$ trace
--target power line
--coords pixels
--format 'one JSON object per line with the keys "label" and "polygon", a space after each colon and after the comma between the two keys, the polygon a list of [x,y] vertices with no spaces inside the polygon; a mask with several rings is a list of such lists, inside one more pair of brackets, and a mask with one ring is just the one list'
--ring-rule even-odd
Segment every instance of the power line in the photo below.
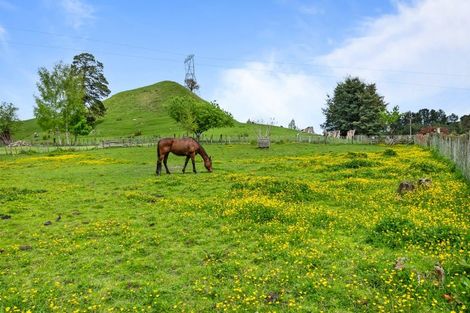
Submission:
{"label": "power line", "polygon": [[[100,50],[96,50],[96,53],[102,53],[100,54],[140,59],[144,59],[153,61],[179,63],[182,61],[179,59],[152,57],[141,55],[134,55]],[[397,84],[432,88],[453,89],[466,91],[470,91],[470,88],[466,87],[447,86],[409,82],[398,81],[380,80],[380,82],[385,83]],[[3,41],[11,45],[34,47],[49,49],[59,49],[71,51],[78,53],[83,52],[83,49],[48,45],[24,43],[7,40]],[[252,72],[262,72],[276,74],[292,74],[292,72],[279,70],[275,70],[251,68],[245,68],[244,70]],[[304,75],[311,76],[324,77],[338,79],[342,79],[343,77],[339,75],[334,75],[316,72],[303,73]],[[198,66],[217,68],[229,70],[235,68],[227,66],[205,63],[198,63]],[[268,64],[261,62],[255,62],[259,64]],[[275,64],[280,64],[279,62]]]}
{"label": "power line", "polygon": [[[288,62],[272,61],[268,62],[250,59],[240,59],[205,56],[200,56],[198,53],[198,59],[217,60],[225,62],[246,63],[274,64],[281,65],[287,65],[306,66],[319,68],[332,69],[357,70],[364,71],[379,72],[420,75],[421,75],[456,77],[470,77],[470,74],[458,73],[426,72],[424,71],[415,71],[395,69],[385,69],[361,67],[333,65],[327,65],[315,64],[312,62],[305,63],[299,62]],[[111,45],[126,47],[130,48],[179,56],[186,56],[187,53],[178,52],[156,49],[150,48],[143,46],[104,40],[80,36],[72,36],[70,35],[22,28],[8,27],[8,29],[23,32],[27,32],[47,35],[59,37],[63,37]]]}
{"label": "power line", "polygon": [[76,39],[86,41],[106,44],[126,47],[154,52],[157,52],[169,54],[181,56],[185,56],[185,53],[180,53],[172,51],[168,51],[150,48],[142,46],[116,42],[97,39],[81,36],[72,36],[70,35],[51,32],[40,31],[36,30],[19,28],[8,28],[8,30],[14,30],[22,32],[26,32],[40,34],[49,35],[59,37],[65,37],[71,39]]}

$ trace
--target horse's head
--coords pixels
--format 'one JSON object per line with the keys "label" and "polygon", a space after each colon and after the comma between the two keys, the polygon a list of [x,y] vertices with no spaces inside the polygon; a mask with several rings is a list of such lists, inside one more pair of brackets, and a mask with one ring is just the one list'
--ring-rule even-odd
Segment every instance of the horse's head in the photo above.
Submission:
{"label": "horse's head", "polygon": [[212,172],[212,161],[211,157],[209,157],[204,161],[204,165],[206,169],[210,172]]}

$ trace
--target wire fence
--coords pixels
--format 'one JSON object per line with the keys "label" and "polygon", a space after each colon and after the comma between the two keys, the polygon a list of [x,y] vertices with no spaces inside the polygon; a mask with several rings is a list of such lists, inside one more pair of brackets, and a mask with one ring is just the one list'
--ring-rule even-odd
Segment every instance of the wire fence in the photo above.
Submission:
{"label": "wire fence", "polygon": [[[0,146],[0,154],[14,155],[19,154],[50,153],[57,151],[74,151],[89,150],[118,147],[146,147],[155,146],[162,137],[160,136],[138,136],[140,137],[114,138],[81,138],[76,140],[73,145],[61,144],[57,142],[44,140],[39,141],[18,141],[6,146]],[[286,143],[291,142],[314,143],[343,143],[352,142],[341,138],[326,138],[322,136],[310,134],[298,134],[294,136],[276,135],[269,136],[271,143]],[[207,136],[203,136],[198,140],[203,144],[251,144],[256,145],[258,142],[258,138],[254,136],[238,135],[234,136],[224,135],[218,136],[211,135]],[[185,135],[174,135],[173,138],[181,138],[186,137]]]}
{"label": "wire fence", "polygon": [[[112,138],[78,138],[73,145],[61,144],[55,141],[42,140],[18,141],[6,146],[0,146],[0,154],[14,155],[21,154],[48,153],[59,151],[77,151],[119,147],[146,147],[155,146],[162,137],[160,136],[138,136],[140,137]],[[400,143],[413,143],[413,139],[408,136],[397,136],[393,137],[387,136],[367,136],[359,135],[351,138],[343,137],[335,137],[325,136],[303,133],[299,133],[293,136],[279,135],[273,135],[269,136],[270,143],[300,143],[323,144],[376,144],[383,143],[387,144]],[[203,144],[248,144],[257,145],[259,142],[259,138],[255,136],[238,135],[234,136],[225,135],[221,134],[220,136],[209,135],[203,136],[198,140]],[[186,137],[185,135],[174,135],[173,138],[181,138]]]}
{"label": "wire fence", "polygon": [[437,134],[419,135],[415,135],[415,143],[421,146],[430,148],[436,150],[438,153],[454,162],[454,163],[461,171],[464,176],[470,181],[470,133],[467,134],[459,135],[452,135],[442,136]]}

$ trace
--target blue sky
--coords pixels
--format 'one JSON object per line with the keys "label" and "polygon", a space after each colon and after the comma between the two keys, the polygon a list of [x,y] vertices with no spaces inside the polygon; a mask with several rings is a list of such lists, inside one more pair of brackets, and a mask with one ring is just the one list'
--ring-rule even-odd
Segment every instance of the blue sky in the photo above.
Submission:
{"label": "blue sky", "polygon": [[336,84],[347,75],[358,76],[367,82],[376,82],[378,90],[391,106],[399,105],[401,111],[416,110],[425,107],[446,110],[461,115],[470,113],[470,39],[470,1],[462,0],[383,1],[336,1],[316,0],[228,1],[212,0],[190,1],[123,1],[49,0],[25,1],[0,0],[0,101],[13,102],[19,109],[20,119],[33,118],[34,95],[36,91],[37,71],[39,67],[51,68],[59,60],[70,63],[74,55],[83,52],[92,53],[103,63],[112,93],[148,85],[163,80],[184,81],[184,58],[189,54],[195,54],[196,75],[201,87],[199,94],[207,100],[215,100],[239,120],[274,120],[285,127],[293,117],[300,128],[313,125],[317,132],[324,118],[321,112],[327,94],[331,94]]}

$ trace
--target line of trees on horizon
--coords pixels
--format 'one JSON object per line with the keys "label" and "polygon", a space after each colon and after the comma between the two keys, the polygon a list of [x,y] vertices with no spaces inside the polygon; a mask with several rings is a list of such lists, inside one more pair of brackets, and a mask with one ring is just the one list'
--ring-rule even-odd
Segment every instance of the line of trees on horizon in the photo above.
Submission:
{"label": "line of trees on horizon", "polygon": [[459,134],[470,131],[470,113],[459,118],[456,114],[452,113],[448,115],[441,109],[436,110],[424,108],[414,112],[407,112],[401,113],[398,106],[394,106],[391,110],[387,109],[388,104],[378,92],[375,83],[367,84],[356,77],[348,76],[344,81],[337,84],[332,96],[327,94],[326,107],[322,110],[327,120],[321,126],[327,131],[339,130],[343,136],[349,130],[356,129],[356,134],[363,135],[376,135],[380,134],[397,135],[402,135],[411,134],[417,134],[424,129],[439,128],[446,128],[446,132],[450,133]]}
{"label": "line of trees on horizon", "polygon": [[400,118],[393,124],[396,134],[406,135],[410,133],[414,134],[418,133],[424,129],[431,127],[438,128],[447,128],[449,133],[460,134],[470,131],[470,114],[464,115],[459,118],[459,116],[453,113],[448,115],[441,109],[436,110],[424,108],[414,112],[405,112],[400,114]]}

